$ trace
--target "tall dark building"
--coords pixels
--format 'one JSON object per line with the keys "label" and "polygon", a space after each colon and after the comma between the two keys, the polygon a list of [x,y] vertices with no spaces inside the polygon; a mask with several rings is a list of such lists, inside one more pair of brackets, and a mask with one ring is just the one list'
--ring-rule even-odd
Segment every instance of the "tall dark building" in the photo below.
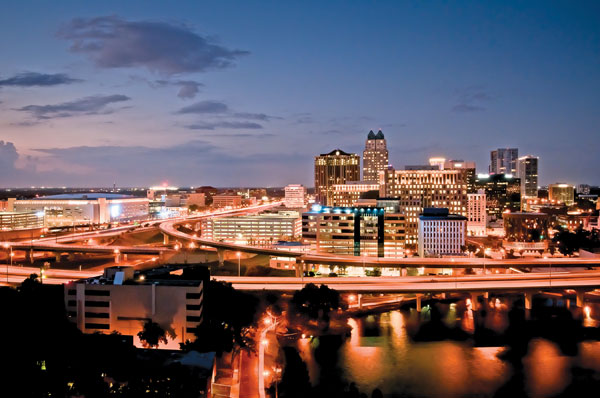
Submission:
{"label": "tall dark building", "polygon": [[360,155],[347,153],[339,149],[335,149],[329,153],[319,155],[315,157],[315,187],[316,201],[323,205],[333,205],[333,191],[332,186],[335,184],[344,184],[347,182],[360,180]]}
{"label": "tall dark building", "polygon": [[511,175],[499,174],[492,175],[484,174],[479,174],[476,179],[475,184],[476,188],[485,190],[487,213],[491,221],[502,219],[502,214],[505,210],[516,211],[520,211],[520,201],[521,197],[520,192],[521,188],[520,179],[516,178]]}
{"label": "tall dark building", "polygon": [[530,197],[537,197],[538,183],[538,168],[539,158],[531,155],[527,155],[518,159],[518,176],[521,181],[521,196]]}

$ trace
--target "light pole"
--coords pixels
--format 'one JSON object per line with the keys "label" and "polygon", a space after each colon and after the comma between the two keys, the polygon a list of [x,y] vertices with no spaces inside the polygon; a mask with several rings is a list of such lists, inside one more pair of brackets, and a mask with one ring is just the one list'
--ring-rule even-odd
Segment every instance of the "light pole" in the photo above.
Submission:
{"label": "light pole", "polygon": [[239,251],[236,253],[238,260],[238,277],[242,276],[241,275],[241,254]]}

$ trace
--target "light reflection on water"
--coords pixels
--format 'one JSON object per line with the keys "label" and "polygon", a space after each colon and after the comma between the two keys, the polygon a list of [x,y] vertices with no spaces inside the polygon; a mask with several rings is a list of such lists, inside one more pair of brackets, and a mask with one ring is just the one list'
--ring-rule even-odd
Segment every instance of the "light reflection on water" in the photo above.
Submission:
{"label": "light reflection on water", "polygon": [[[421,396],[425,397],[446,396],[493,396],[496,391],[511,378],[513,371],[511,366],[496,356],[504,347],[474,347],[468,343],[449,341],[418,343],[411,341],[404,328],[407,315],[397,310],[386,313],[348,320],[352,330],[350,337],[340,347],[338,367],[346,380],[355,382],[360,390],[369,394],[374,388],[379,388],[388,396]],[[527,393],[531,396],[550,396],[562,391],[572,379],[570,370],[574,365],[600,372],[600,342],[588,342],[580,344],[580,354],[576,357],[563,356],[554,343],[539,339],[531,342],[528,355],[523,360],[523,371]],[[319,367],[312,354],[319,343],[317,339],[311,342],[307,339],[300,341],[298,347],[302,357],[307,364],[312,383],[316,385],[319,381]]]}

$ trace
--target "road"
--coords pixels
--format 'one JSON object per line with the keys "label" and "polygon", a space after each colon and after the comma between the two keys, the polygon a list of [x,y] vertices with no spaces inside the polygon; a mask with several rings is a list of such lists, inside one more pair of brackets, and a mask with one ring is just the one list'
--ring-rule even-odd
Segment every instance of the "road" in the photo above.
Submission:
{"label": "road", "polygon": [[557,273],[515,274],[498,274],[481,276],[439,277],[392,277],[304,278],[303,282],[300,278],[276,277],[264,278],[240,277],[215,277],[215,279],[232,283],[233,287],[240,290],[255,291],[260,290],[293,291],[301,289],[306,283],[325,284],[333,289],[344,292],[369,293],[431,293],[461,291],[515,291],[549,289],[578,289],[592,290],[600,288],[600,271],[587,271],[574,273],[566,272]]}

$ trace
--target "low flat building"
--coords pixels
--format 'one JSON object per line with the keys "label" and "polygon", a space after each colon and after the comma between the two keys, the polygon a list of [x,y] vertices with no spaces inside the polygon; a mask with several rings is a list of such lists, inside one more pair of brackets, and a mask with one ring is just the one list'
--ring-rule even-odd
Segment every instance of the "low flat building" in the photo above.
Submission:
{"label": "low flat building", "polygon": [[301,224],[300,213],[296,211],[280,211],[276,213],[266,213],[215,218],[207,219],[203,225],[202,232],[202,237],[208,239],[221,242],[232,243],[265,247],[270,246],[281,240],[287,240],[298,238],[301,234]]}
{"label": "low flat building", "polygon": [[18,212],[43,212],[45,217],[45,223],[47,227],[99,224],[147,219],[149,214],[149,198],[126,195],[107,193],[89,193],[85,194],[61,194],[23,200],[15,200],[13,209]]}
{"label": "low flat building", "polygon": [[449,210],[445,208],[425,208],[423,212],[419,217],[418,253],[420,257],[437,257],[462,254],[467,232],[467,218],[461,215],[449,214]]}
{"label": "low flat building", "polygon": [[44,212],[40,211],[36,212],[14,212],[0,211],[0,231],[5,231],[26,230],[44,228]]}
{"label": "low flat building", "polygon": [[158,323],[167,333],[167,344],[160,343],[159,348],[179,349],[179,344],[196,338],[196,330],[202,322],[204,281],[174,280],[134,280],[134,271],[132,267],[111,267],[106,269],[103,277],[88,279],[64,284],[65,303],[68,317],[83,333],[100,333],[109,334],[115,331],[123,335],[132,336],[136,346],[140,347],[142,344],[137,334],[142,331],[145,323],[151,321]]}
{"label": "low flat building", "polygon": [[503,247],[507,250],[511,250],[522,253],[529,252],[544,252],[548,247],[549,238],[548,233],[549,222],[550,218],[548,214],[542,213],[510,212],[503,213],[505,237],[504,235]]}
{"label": "low flat building", "polygon": [[238,195],[215,195],[213,197],[212,206],[216,208],[232,207],[233,208],[242,206],[242,197]]}
{"label": "low flat building", "polygon": [[562,183],[557,183],[555,184],[549,184],[548,189],[548,197],[551,202],[559,203],[563,203],[570,207],[574,202],[575,187],[571,185]]}
{"label": "low flat building", "polygon": [[401,258],[405,256],[406,224],[404,215],[397,213],[386,213],[384,208],[349,207],[345,208],[323,207],[315,204],[309,211],[302,214],[302,237],[304,242],[310,244],[312,250],[318,253],[329,253],[358,256]]}

